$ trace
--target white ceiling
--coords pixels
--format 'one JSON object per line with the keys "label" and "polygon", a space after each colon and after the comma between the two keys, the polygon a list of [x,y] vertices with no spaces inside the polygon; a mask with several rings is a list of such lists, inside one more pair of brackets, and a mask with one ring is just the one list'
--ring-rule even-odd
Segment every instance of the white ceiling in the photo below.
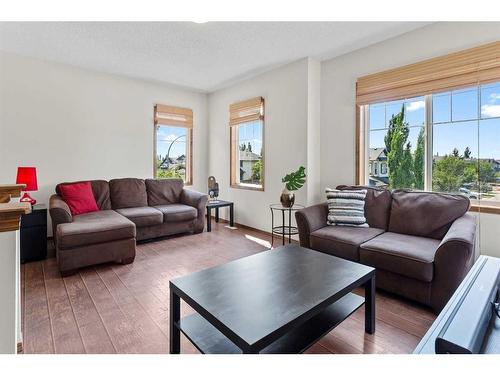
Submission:
{"label": "white ceiling", "polygon": [[286,63],[308,56],[322,60],[340,55],[381,41],[421,27],[427,24],[423,22],[212,22],[200,24],[189,22],[94,22],[40,22],[34,23],[18,22],[12,23],[0,22],[0,50],[77,66],[98,71],[163,82],[203,91],[211,91]]}

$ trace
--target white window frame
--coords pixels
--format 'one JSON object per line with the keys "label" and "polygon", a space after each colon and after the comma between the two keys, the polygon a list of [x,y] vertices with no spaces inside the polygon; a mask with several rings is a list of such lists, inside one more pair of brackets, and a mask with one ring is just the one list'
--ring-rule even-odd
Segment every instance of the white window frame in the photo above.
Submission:
{"label": "white window frame", "polygon": [[[425,177],[424,182],[424,191],[432,191],[432,163],[433,159],[432,154],[432,148],[433,144],[432,135],[432,94],[428,94],[423,96],[425,102],[424,131],[424,135],[426,138],[426,149],[424,161],[424,173]],[[369,127],[370,120],[369,113],[369,104],[361,106],[361,112],[364,114],[360,117],[361,123],[361,128],[366,136],[363,139],[363,147],[365,156],[365,166],[369,161],[369,136],[370,132]],[[369,170],[365,167],[365,172],[361,178],[361,184],[369,184]],[[379,174],[382,174],[381,169]]]}

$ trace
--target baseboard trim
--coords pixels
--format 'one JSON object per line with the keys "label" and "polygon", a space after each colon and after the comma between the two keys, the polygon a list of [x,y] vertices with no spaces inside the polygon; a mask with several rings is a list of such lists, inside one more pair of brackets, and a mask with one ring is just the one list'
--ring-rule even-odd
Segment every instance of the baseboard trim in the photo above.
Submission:
{"label": "baseboard trim", "polygon": [[[265,231],[260,229],[249,226],[235,222],[234,221],[234,226],[243,229],[249,230],[260,233],[261,234],[269,236],[274,236],[275,240],[277,239],[281,240],[282,236],[277,234],[273,234],[270,232]],[[229,221],[225,219],[219,218],[219,222],[225,223],[229,223]],[[295,244],[299,244],[299,241],[292,238],[291,242]],[[287,238],[287,236],[284,237]]]}

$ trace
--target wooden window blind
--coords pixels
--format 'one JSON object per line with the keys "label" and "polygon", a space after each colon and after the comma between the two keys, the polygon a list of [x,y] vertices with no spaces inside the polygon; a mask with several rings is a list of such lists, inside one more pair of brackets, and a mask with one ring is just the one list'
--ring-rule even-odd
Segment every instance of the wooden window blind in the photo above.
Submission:
{"label": "wooden window blind", "polygon": [[235,103],[230,105],[230,118],[229,125],[234,126],[243,123],[260,120],[263,120],[264,116],[264,99],[261,97],[257,97],[237,103]]}
{"label": "wooden window blind", "polygon": [[168,125],[181,126],[189,128],[193,128],[193,112],[191,109],[172,106],[167,105],[157,104],[154,108],[154,120],[156,125]]}
{"label": "wooden window blind", "polygon": [[356,93],[356,105],[362,105],[385,101],[401,99],[455,89],[498,81],[500,77],[500,41],[492,43],[413,64],[362,77],[357,80]]}

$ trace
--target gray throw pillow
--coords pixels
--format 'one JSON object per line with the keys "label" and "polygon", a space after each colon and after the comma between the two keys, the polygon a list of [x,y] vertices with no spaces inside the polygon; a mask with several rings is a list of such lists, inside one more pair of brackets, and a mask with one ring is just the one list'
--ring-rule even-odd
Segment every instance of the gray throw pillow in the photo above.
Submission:
{"label": "gray throw pillow", "polygon": [[326,188],[327,201],[328,205],[328,211],[327,224],[334,226],[368,227],[366,220],[364,209],[367,190],[339,190]]}

